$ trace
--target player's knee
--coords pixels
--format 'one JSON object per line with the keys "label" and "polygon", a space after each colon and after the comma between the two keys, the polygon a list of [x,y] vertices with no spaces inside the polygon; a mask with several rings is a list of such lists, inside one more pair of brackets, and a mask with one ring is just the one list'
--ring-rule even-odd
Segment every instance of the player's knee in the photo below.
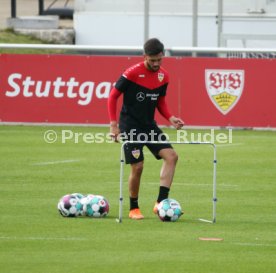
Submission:
{"label": "player's knee", "polygon": [[132,170],[133,174],[140,175],[142,173],[143,169],[143,162],[137,162],[139,163],[132,164]]}
{"label": "player's knee", "polygon": [[159,156],[168,163],[171,164],[176,164],[178,160],[178,154],[174,151],[176,150],[170,149],[165,149],[160,151]]}
{"label": "player's knee", "polygon": [[173,159],[171,159],[174,164],[176,164],[178,160],[178,154],[174,151],[173,150],[172,158]]}
{"label": "player's knee", "polygon": [[178,154],[173,150],[172,149],[168,155],[167,154],[166,161],[172,164],[176,164],[178,160]]}

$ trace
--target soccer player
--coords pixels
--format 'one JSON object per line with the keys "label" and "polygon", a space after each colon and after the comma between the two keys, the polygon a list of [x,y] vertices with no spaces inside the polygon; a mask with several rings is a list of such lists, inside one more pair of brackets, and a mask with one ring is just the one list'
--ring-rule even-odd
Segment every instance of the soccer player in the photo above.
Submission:
{"label": "soccer player", "polygon": [[[155,110],[157,108],[161,115],[168,120],[176,129],[180,129],[184,124],[182,120],[171,114],[167,106],[165,98],[169,79],[168,72],[161,66],[164,53],[164,46],[157,38],[152,38],[145,42],[144,47],[144,61],[136,64],[127,69],[120,77],[111,91],[108,101],[108,109],[110,121],[110,133],[114,140],[118,142],[118,136],[122,135],[129,140],[136,141],[166,141],[165,136],[154,120]],[[163,159],[163,163],[160,174],[160,186],[158,196],[154,206],[153,212],[157,214],[157,204],[168,197],[174,174],[178,156],[172,146],[168,143],[152,144],[140,143],[142,144],[127,143],[124,150],[126,163],[131,165],[131,169],[129,179],[129,186],[130,208],[129,217],[138,220],[144,218],[139,208],[138,202],[139,188],[144,162],[143,147],[146,146],[157,159]],[[116,114],[117,100],[123,93],[123,102],[118,125]]]}

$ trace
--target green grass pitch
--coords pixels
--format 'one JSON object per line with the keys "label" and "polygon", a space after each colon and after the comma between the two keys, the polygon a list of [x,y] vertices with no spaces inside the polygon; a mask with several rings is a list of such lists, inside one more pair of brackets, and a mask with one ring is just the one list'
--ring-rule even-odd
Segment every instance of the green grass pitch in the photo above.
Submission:
{"label": "green grass pitch", "polygon": [[[0,221],[0,267],[2,273],[59,273],[63,272],[146,273],[180,272],[195,273],[276,273],[275,255],[276,251],[276,131],[233,131],[233,144],[218,144],[217,149],[217,223],[213,224],[199,222],[198,218],[210,219],[212,215],[212,169],[213,151],[210,146],[198,145],[175,145],[179,160],[170,196],[180,202],[185,213],[176,223],[163,223],[151,212],[157,195],[161,162],[155,160],[145,147],[145,165],[140,192],[140,207],[145,216],[144,221],[135,221],[128,219],[128,203],[127,180],[129,166],[125,166],[124,189],[123,224],[116,223],[119,205],[119,188],[120,144],[111,143],[85,143],[80,135],[86,134],[106,133],[109,128],[99,127],[0,126],[0,147],[1,155],[0,190],[1,194],[0,203],[1,210]],[[74,192],[100,194],[105,196],[110,204],[110,213],[105,219],[78,218],[62,218],[57,211],[57,202],[61,196]],[[54,129],[58,135],[58,141],[52,144],[46,143],[43,138],[45,130]],[[71,139],[61,144],[62,130],[71,130],[79,135],[77,143]],[[210,237],[223,238],[221,242],[201,241],[199,237]],[[165,129],[172,141],[176,133],[170,129]],[[201,134],[207,131],[188,130],[189,134]]]}

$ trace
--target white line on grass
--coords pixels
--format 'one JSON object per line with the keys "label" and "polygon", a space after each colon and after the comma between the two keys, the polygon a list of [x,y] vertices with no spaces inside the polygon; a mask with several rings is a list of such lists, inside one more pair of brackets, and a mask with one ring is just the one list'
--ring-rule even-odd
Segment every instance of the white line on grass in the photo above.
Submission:
{"label": "white line on grass", "polygon": [[63,237],[65,238],[59,237],[61,238],[55,237],[20,237],[14,236],[12,237],[0,236],[0,240],[54,240],[71,241],[81,241],[88,240],[84,238],[72,237],[67,237],[69,238]]}
{"label": "white line on grass", "polygon": [[232,144],[228,143],[230,144],[218,144],[215,146],[220,147],[226,147],[239,146],[244,144],[242,143],[230,143]]}
{"label": "white line on grass", "polygon": [[202,184],[198,183],[200,184],[194,183],[195,184],[191,183],[183,183],[173,182],[174,185],[189,186],[194,186],[199,187],[197,186],[202,187],[209,187],[214,185],[212,184],[206,184],[200,183]]}
{"label": "white line on grass", "polygon": [[[173,185],[187,186],[204,187],[212,187],[213,185],[213,184],[193,183],[185,183],[173,182]],[[229,187],[229,188],[233,187],[237,187],[240,185],[228,184],[220,184],[217,186],[224,187]],[[152,185],[156,185],[159,183],[154,182],[150,182],[146,184]]]}
{"label": "white line on grass", "polygon": [[247,243],[235,242],[231,244],[242,246],[249,246],[264,247],[276,247],[276,244],[270,244],[254,243]]}
{"label": "white line on grass", "polygon": [[41,162],[30,164],[33,166],[40,166],[47,165],[62,164],[71,163],[75,162],[79,162],[81,160],[77,159],[75,159],[70,160],[63,160],[57,161]]}

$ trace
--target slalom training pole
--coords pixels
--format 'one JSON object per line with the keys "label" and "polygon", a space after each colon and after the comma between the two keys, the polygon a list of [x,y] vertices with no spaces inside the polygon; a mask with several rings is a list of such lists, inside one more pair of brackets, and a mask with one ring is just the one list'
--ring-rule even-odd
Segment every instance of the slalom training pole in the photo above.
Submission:
{"label": "slalom training pole", "polygon": [[217,222],[216,221],[216,205],[217,201],[216,190],[216,175],[217,161],[216,150],[216,146],[217,145],[213,144],[214,152],[213,169],[213,223]]}
{"label": "slalom training pole", "polygon": [[120,193],[119,200],[119,216],[116,220],[117,222],[122,223],[123,207],[123,185],[124,167],[125,162],[124,155],[124,147],[127,142],[124,142],[121,147],[120,164],[120,190],[119,195]]}

